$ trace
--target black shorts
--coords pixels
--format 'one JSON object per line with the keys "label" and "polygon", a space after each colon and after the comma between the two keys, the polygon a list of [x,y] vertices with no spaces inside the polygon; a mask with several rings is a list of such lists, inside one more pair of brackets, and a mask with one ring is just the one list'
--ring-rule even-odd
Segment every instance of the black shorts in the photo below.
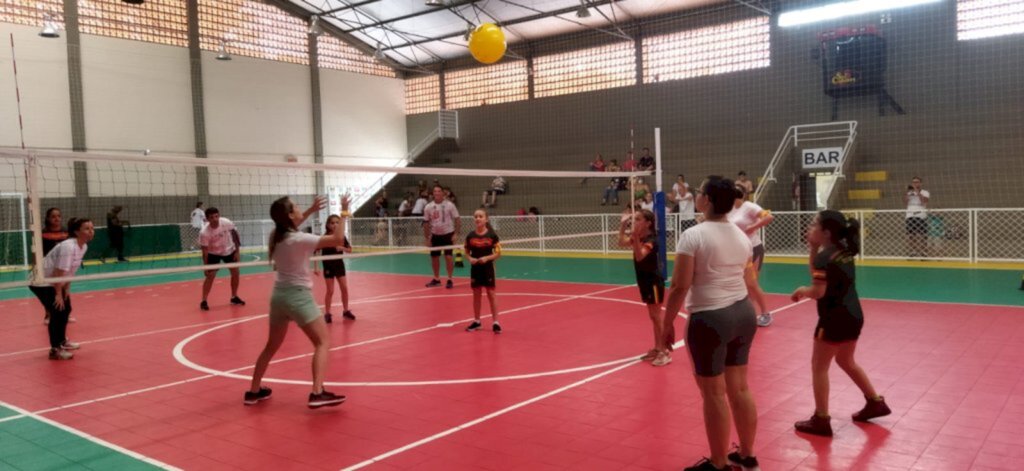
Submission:
{"label": "black shorts", "polygon": [[[209,253],[207,255],[207,263],[212,265],[224,263],[235,263],[235,256],[237,253],[237,251],[233,253],[228,255],[220,255]],[[207,270],[210,271],[215,271],[213,270]]]}
{"label": "black shorts", "polygon": [[760,273],[763,263],[765,255],[765,251],[763,243],[753,247],[752,258],[752,262],[757,273]]}
{"label": "black shorts", "polygon": [[864,323],[863,318],[847,314],[835,314],[824,316],[819,315],[819,319],[815,329],[815,339],[831,343],[840,343],[858,340]]}
{"label": "black shorts", "polygon": [[639,289],[642,302],[648,305],[659,304],[664,301],[664,280],[660,275],[644,273],[645,274],[637,274],[637,282]]}
{"label": "black shorts", "polygon": [[721,309],[692,313],[689,319],[686,336],[686,343],[693,362],[696,376],[713,377],[724,373],[726,367],[747,365],[752,342],[757,329],[755,310],[748,298]]}
{"label": "black shorts", "polygon": [[323,262],[323,275],[325,279],[337,278],[346,276],[346,268],[343,260],[328,260]]}
{"label": "black shorts", "polygon": [[493,262],[480,265],[471,265],[471,288],[495,288],[495,271]]}
{"label": "black shorts", "polygon": [[[438,247],[452,245],[454,232],[441,235],[431,235],[431,247]],[[435,251],[430,251],[430,257],[439,257],[442,251],[439,250]],[[454,253],[452,249],[447,249],[443,251],[445,256],[450,256]]]}
{"label": "black shorts", "polygon": [[906,230],[907,234],[912,235],[923,235],[927,234],[927,220],[924,218],[915,217],[906,218]]}

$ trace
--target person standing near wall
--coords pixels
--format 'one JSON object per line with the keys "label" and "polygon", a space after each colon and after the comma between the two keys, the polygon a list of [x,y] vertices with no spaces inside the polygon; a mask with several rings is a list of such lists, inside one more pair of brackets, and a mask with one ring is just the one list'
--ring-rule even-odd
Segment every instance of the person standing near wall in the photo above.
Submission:
{"label": "person standing near wall", "polygon": [[198,236],[206,223],[206,219],[205,212],[203,208],[204,203],[200,200],[196,205],[190,216],[190,223],[193,230],[190,236],[191,241],[190,250],[194,250],[198,241]]}
{"label": "person standing near wall", "polygon": [[124,257],[124,226],[129,225],[129,221],[120,219],[120,213],[124,210],[122,206],[118,205],[113,207],[106,217],[107,223],[106,227],[109,244],[101,256],[101,262],[105,263],[105,259],[109,251],[112,250],[117,252],[117,262],[125,262],[129,261]]}
{"label": "person standing near wall", "polygon": [[735,185],[742,187],[745,193],[747,200],[753,201],[754,187],[753,181],[749,179],[745,170],[740,170],[738,173],[738,178]]}
{"label": "person standing near wall", "polygon": [[[433,189],[434,201],[425,206],[423,219],[424,235],[427,247],[442,247],[456,244],[457,236],[461,231],[461,220],[457,209],[454,203],[445,197],[445,190],[439,185],[435,185]],[[426,284],[427,287],[441,286],[440,275],[440,262],[441,250],[435,250],[430,252],[433,277],[431,281]],[[453,274],[454,264],[452,256],[454,251],[450,248],[444,250],[448,278],[446,288],[453,289]]]}
{"label": "person standing near wall", "polygon": [[927,207],[930,200],[930,193],[922,188],[922,178],[914,176],[903,197],[903,201],[907,208],[906,215],[906,231],[908,236],[909,256],[913,258],[926,257],[927,253],[928,218]]}

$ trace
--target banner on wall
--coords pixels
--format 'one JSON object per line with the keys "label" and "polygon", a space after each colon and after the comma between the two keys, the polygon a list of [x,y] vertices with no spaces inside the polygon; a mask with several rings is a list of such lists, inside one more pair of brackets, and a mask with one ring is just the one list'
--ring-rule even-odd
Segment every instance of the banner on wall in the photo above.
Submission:
{"label": "banner on wall", "polygon": [[830,147],[828,148],[805,149],[801,151],[801,160],[802,168],[806,170],[819,169],[833,169],[842,162],[843,154],[843,147]]}

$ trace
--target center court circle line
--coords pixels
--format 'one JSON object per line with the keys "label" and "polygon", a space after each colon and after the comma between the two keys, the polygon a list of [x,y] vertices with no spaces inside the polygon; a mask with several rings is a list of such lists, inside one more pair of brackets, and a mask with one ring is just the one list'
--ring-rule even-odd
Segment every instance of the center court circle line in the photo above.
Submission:
{"label": "center court circle line", "polygon": [[[425,381],[350,382],[324,382],[324,386],[349,387],[372,386],[418,386],[464,384],[518,380],[567,374],[618,365],[637,360],[639,355],[626,358],[585,366],[542,372],[507,376]],[[253,365],[227,370],[218,370],[197,364],[184,355],[183,350],[190,342],[211,332],[266,316],[258,316],[220,325],[194,334],[178,343],[173,350],[173,356],[183,366],[215,376],[251,381],[251,375],[241,375],[236,372],[251,369]],[[505,312],[514,312],[554,303],[578,299],[589,299],[623,303],[643,306],[645,304],[635,301],[595,296],[594,295],[631,286],[625,285],[582,295],[572,295],[541,293],[502,293],[511,296],[531,296],[560,298],[559,300],[516,308]],[[339,350],[411,335],[449,326],[449,322],[390,336],[334,347],[331,351]],[[398,298],[389,298],[373,300],[365,303],[375,302],[404,301],[417,299],[473,296],[470,294],[448,294],[446,295],[432,295]],[[263,378],[263,382],[280,384],[311,385],[311,381],[276,378]],[[313,354],[304,354],[275,360],[271,363],[276,363],[310,356]],[[680,348],[685,342],[679,341],[673,347]]]}

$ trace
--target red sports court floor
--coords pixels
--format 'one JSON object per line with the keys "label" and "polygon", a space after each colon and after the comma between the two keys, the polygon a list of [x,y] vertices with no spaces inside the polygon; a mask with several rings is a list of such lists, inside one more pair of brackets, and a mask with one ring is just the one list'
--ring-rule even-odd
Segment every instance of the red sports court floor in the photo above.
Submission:
{"label": "red sports court floor", "polygon": [[[241,291],[249,305],[229,307],[226,280],[215,286],[208,314],[197,310],[199,281],[75,294],[70,337],[84,344],[72,362],[49,362],[40,306],[34,299],[0,302],[6,322],[0,333],[0,400],[167,464],[184,469],[406,469],[443,470],[466,469],[682,469],[707,453],[699,399],[684,348],[678,351],[672,364],[661,369],[633,360],[649,348],[650,327],[634,287],[550,282],[501,281],[499,298],[504,334],[462,331],[471,314],[471,294],[463,278],[453,290],[423,288],[423,277],[361,273],[350,278],[356,322],[334,322],[328,380],[343,383],[329,388],[350,397],[340,408],[306,409],[311,347],[295,327],[268,373],[275,397],[252,408],[240,404],[251,366],[265,341],[265,316],[273,274],[246,276]],[[950,470],[1019,469],[1024,457],[1024,308],[882,301],[865,301],[867,322],[857,356],[895,412],[871,425],[853,424],[848,417],[863,404],[859,392],[837,367],[832,370],[833,440],[797,435],[791,425],[813,412],[809,366],[815,306],[806,302],[781,310],[771,328],[759,329],[751,359],[751,383],[760,413],[757,453],[763,470],[816,469],[893,469]],[[791,305],[783,295],[770,298],[773,308]]]}

